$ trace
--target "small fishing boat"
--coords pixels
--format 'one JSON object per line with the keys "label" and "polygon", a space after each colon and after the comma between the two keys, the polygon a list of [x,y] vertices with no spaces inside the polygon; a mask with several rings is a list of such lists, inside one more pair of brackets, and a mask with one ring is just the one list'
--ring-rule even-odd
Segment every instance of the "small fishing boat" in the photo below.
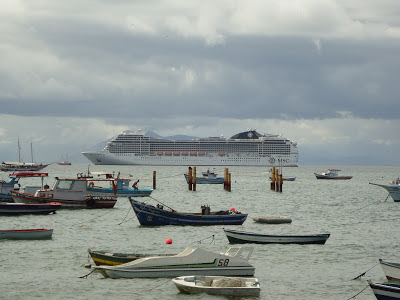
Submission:
{"label": "small fishing boat", "polygon": [[394,202],[400,202],[400,184],[398,180],[398,179],[395,181],[393,181],[388,184],[383,184],[371,183],[371,182],[368,184],[379,186],[387,190],[389,194],[392,198]]}
{"label": "small fishing boat", "polygon": [[114,181],[114,179],[95,179],[85,176],[79,176],[73,179],[65,178],[62,179],[57,177],[55,182],[52,188],[46,188],[37,190],[34,195],[17,191],[12,191],[11,193],[15,202],[18,203],[44,203],[57,202],[61,203],[62,208],[113,208],[117,200],[116,198],[111,196],[105,197],[92,195],[87,191],[88,181]]}
{"label": "small fishing boat", "polygon": [[368,280],[368,283],[372,290],[378,300],[391,300],[400,299],[400,284],[390,283],[372,283],[372,282]]}
{"label": "small fishing boat", "polygon": [[317,179],[322,179],[339,180],[347,180],[352,178],[354,176],[349,176],[345,175],[343,176],[339,176],[338,173],[342,170],[334,169],[328,169],[328,172],[320,174],[316,173],[314,173]]}
{"label": "small fishing boat", "polygon": [[0,230],[0,239],[9,239],[28,240],[45,239],[49,239],[52,237],[53,229],[20,229],[18,230]]}
{"label": "small fishing boat", "polygon": [[254,249],[253,247],[230,247],[226,253],[215,253],[198,248],[187,248],[178,254],[170,256],[156,256],[141,258],[125,264],[114,266],[98,266],[94,267],[105,277],[116,278],[136,278],[140,277],[147,278],[172,277],[191,275],[209,275],[232,276],[253,276],[255,272],[255,267],[251,265],[248,261]]}
{"label": "small fishing boat", "polygon": [[98,181],[89,181],[87,191],[91,194],[97,196],[111,196],[115,195],[117,197],[143,197],[148,196],[154,191],[151,189],[138,189],[134,183],[135,188],[130,188],[129,186],[131,179],[126,179],[117,177],[115,178],[112,174],[104,172],[91,172],[91,174],[100,176],[103,175],[108,179],[112,179],[114,180],[109,182],[109,186],[103,187],[105,186],[96,185],[96,183],[101,183]]}
{"label": "small fishing boat", "polygon": [[292,219],[288,217],[282,216],[275,217],[267,216],[255,216],[257,217],[253,217],[253,221],[256,222],[261,223],[272,224],[276,224],[291,223],[292,221]]}
{"label": "small fishing boat", "polygon": [[157,207],[153,206],[152,205],[129,198],[131,204],[141,225],[151,226],[172,225],[241,225],[246,219],[248,215],[247,213],[242,213],[236,210],[227,210],[211,212],[209,206],[201,206],[202,211],[199,213],[192,213],[178,212],[170,208],[164,209],[164,205],[157,204]]}
{"label": "small fishing boat", "polygon": [[0,215],[15,215],[36,214],[42,214],[40,215],[54,213],[61,207],[61,203],[55,202],[51,202],[49,203],[38,203],[34,204],[16,203],[0,203]]}
{"label": "small fishing boat", "polygon": [[203,276],[197,275],[195,276],[182,276],[172,279],[172,281],[180,292],[188,294],[195,294],[204,293],[214,295],[232,296],[239,297],[251,296],[258,297],[260,293],[260,285],[258,279],[253,277],[248,278],[238,277],[210,276]]}
{"label": "small fishing boat", "polygon": [[234,230],[223,229],[230,243],[233,244],[254,243],[259,244],[325,244],[330,235],[330,234],[301,235],[267,235],[247,232]]}
{"label": "small fishing boat", "polygon": [[117,253],[113,253],[105,251],[95,251],[88,249],[88,252],[94,262],[97,266],[104,265],[118,265],[127,263],[136,260],[140,258],[155,256],[171,256],[174,254],[135,254]]}
{"label": "small fishing boat", "polygon": [[[208,170],[206,172],[202,172],[202,177],[197,177],[196,175],[196,184],[220,184],[224,183],[224,177],[217,177],[217,174]],[[187,183],[189,183],[189,176],[188,174],[184,174]]]}
{"label": "small fishing boat", "polygon": [[400,263],[396,263],[385,261],[381,259],[379,259],[380,264],[385,275],[388,280],[400,280]]}

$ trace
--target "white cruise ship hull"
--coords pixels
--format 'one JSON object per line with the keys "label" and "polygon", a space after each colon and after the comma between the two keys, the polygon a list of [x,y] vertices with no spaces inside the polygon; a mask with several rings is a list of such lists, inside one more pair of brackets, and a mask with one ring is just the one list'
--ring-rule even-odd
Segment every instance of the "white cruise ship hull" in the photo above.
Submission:
{"label": "white cruise ship hull", "polygon": [[90,151],[82,152],[83,155],[95,165],[156,165],[179,166],[188,166],[192,165],[201,166],[270,166],[297,167],[297,160],[294,160],[291,156],[277,155],[272,155],[263,157],[241,156],[237,155],[221,156],[173,156],[143,155],[127,154],[127,153],[119,155],[111,153],[105,150],[100,151]]}

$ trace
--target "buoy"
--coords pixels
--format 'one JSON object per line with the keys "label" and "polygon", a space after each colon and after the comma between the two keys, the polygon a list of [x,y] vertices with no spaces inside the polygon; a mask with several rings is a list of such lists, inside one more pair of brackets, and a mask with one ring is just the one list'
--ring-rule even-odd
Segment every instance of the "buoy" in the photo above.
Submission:
{"label": "buoy", "polygon": [[80,224],[80,227],[83,227],[83,224]]}
{"label": "buoy", "polygon": [[166,244],[172,244],[172,239],[171,238],[167,238],[166,240]]}
{"label": "buoy", "polygon": [[230,210],[237,210],[233,207],[231,207]]}

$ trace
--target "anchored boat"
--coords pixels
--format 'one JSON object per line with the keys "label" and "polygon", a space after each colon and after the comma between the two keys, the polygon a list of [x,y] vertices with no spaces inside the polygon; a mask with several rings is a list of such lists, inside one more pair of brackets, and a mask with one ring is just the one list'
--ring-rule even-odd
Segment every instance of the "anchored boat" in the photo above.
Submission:
{"label": "anchored boat", "polygon": [[48,229],[42,228],[44,229],[30,229],[8,230],[0,230],[0,239],[13,239],[23,240],[44,239],[49,239],[52,237],[53,229]]}
{"label": "anchored boat", "polygon": [[233,276],[253,276],[255,271],[255,267],[251,265],[248,261],[254,249],[253,247],[230,247],[226,253],[215,253],[198,248],[187,248],[179,254],[171,256],[156,256],[138,259],[128,263],[116,266],[99,266],[95,267],[104,277],[117,278],[158,277],[173,277],[189,275],[210,275]]}

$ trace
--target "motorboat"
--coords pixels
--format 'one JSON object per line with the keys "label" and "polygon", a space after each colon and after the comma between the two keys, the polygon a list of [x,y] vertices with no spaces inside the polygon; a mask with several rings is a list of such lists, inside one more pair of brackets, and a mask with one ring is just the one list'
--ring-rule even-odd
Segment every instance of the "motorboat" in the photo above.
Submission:
{"label": "motorboat", "polygon": [[41,215],[54,213],[61,207],[61,203],[55,202],[51,202],[49,203],[37,203],[33,204],[33,203],[29,204],[21,203],[0,203],[0,215],[14,215],[39,214]]}
{"label": "motorboat", "polygon": [[4,230],[0,230],[0,239],[13,239],[23,240],[44,239],[49,239],[52,237],[53,229],[48,229],[43,228],[39,229],[22,229]]}
{"label": "motorboat", "polygon": [[385,275],[388,280],[400,280],[400,263],[397,263],[385,261],[381,259],[379,259],[380,264]]}
{"label": "motorboat", "polygon": [[155,206],[129,198],[129,200],[141,225],[151,226],[172,225],[198,225],[196,226],[205,225],[241,225],[246,219],[248,215],[247,213],[242,213],[236,210],[223,210],[212,212],[209,206],[201,206],[201,212],[197,213],[179,212],[159,204]]}
{"label": "motorboat", "polygon": [[400,284],[392,283],[372,283],[369,279],[368,283],[372,290],[375,296],[378,300],[391,300],[400,299]]}
{"label": "motorboat", "polygon": [[[196,175],[196,184],[220,184],[224,183],[224,177],[218,177],[217,174],[208,170],[206,172],[202,172],[202,177],[197,177]],[[189,176],[188,174],[184,174],[187,183],[189,183]]]}
{"label": "motorboat", "polygon": [[396,181],[392,181],[388,183],[390,184],[383,184],[371,183],[371,182],[368,184],[379,186],[387,190],[389,194],[392,198],[394,202],[400,202],[400,182],[398,178]]}
{"label": "motorboat", "polygon": [[88,248],[88,252],[91,257],[93,261],[97,266],[102,265],[118,265],[127,263],[141,258],[155,256],[171,256],[175,254],[149,254],[127,253],[115,253],[107,251],[96,251],[89,249]]}
{"label": "motorboat", "polygon": [[247,278],[241,277],[208,276],[197,275],[195,276],[182,276],[172,279],[172,281],[180,292],[188,294],[195,294],[204,293],[214,295],[242,297],[251,296],[258,297],[260,293],[260,288],[259,279],[252,277]]}
{"label": "motorboat", "polygon": [[117,200],[116,197],[111,196],[105,197],[92,195],[87,191],[88,181],[115,181],[112,179],[98,179],[94,180],[93,178],[85,176],[79,176],[76,178],[55,178],[56,180],[52,188],[46,188],[37,190],[34,195],[17,191],[12,191],[11,193],[16,203],[44,203],[57,202],[61,203],[62,208],[113,208]]}
{"label": "motorboat", "polygon": [[187,248],[178,254],[170,256],[155,256],[138,259],[128,263],[116,266],[99,266],[95,267],[104,277],[117,278],[133,278],[142,277],[146,278],[165,277],[173,277],[189,275],[246,276],[253,276],[256,268],[249,263],[249,259],[254,249],[253,247],[230,247],[226,253],[215,253],[199,248]]}
{"label": "motorboat", "polygon": [[325,244],[330,235],[331,234],[324,234],[302,235],[269,235],[233,230],[223,229],[230,243],[235,244],[251,243],[260,244]]}
{"label": "motorboat", "polygon": [[89,181],[87,190],[90,194],[98,196],[111,196],[115,195],[117,197],[143,197],[148,196],[154,191],[151,189],[138,189],[134,183],[135,188],[130,188],[129,186],[131,179],[122,178],[116,177],[115,178],[113,174],[104,172],[91,172],[92,175],[97,175],[99,176],[104,175],[108,179],[113,179],[113,181],[109,181],[109,185],[105,186],[97,185],[102,181]]}
{"label": "motorboat", "polygon": [[317,179],[321,179],[336,180],[347,180],[352,178],[354,176],[349,176],[347,175],[341,176],[337,173],[341,171],[342,170],[334,169],[328,169],[328,171],[324,173],[320,174],[316,173],[313,174],[315,175]]}

